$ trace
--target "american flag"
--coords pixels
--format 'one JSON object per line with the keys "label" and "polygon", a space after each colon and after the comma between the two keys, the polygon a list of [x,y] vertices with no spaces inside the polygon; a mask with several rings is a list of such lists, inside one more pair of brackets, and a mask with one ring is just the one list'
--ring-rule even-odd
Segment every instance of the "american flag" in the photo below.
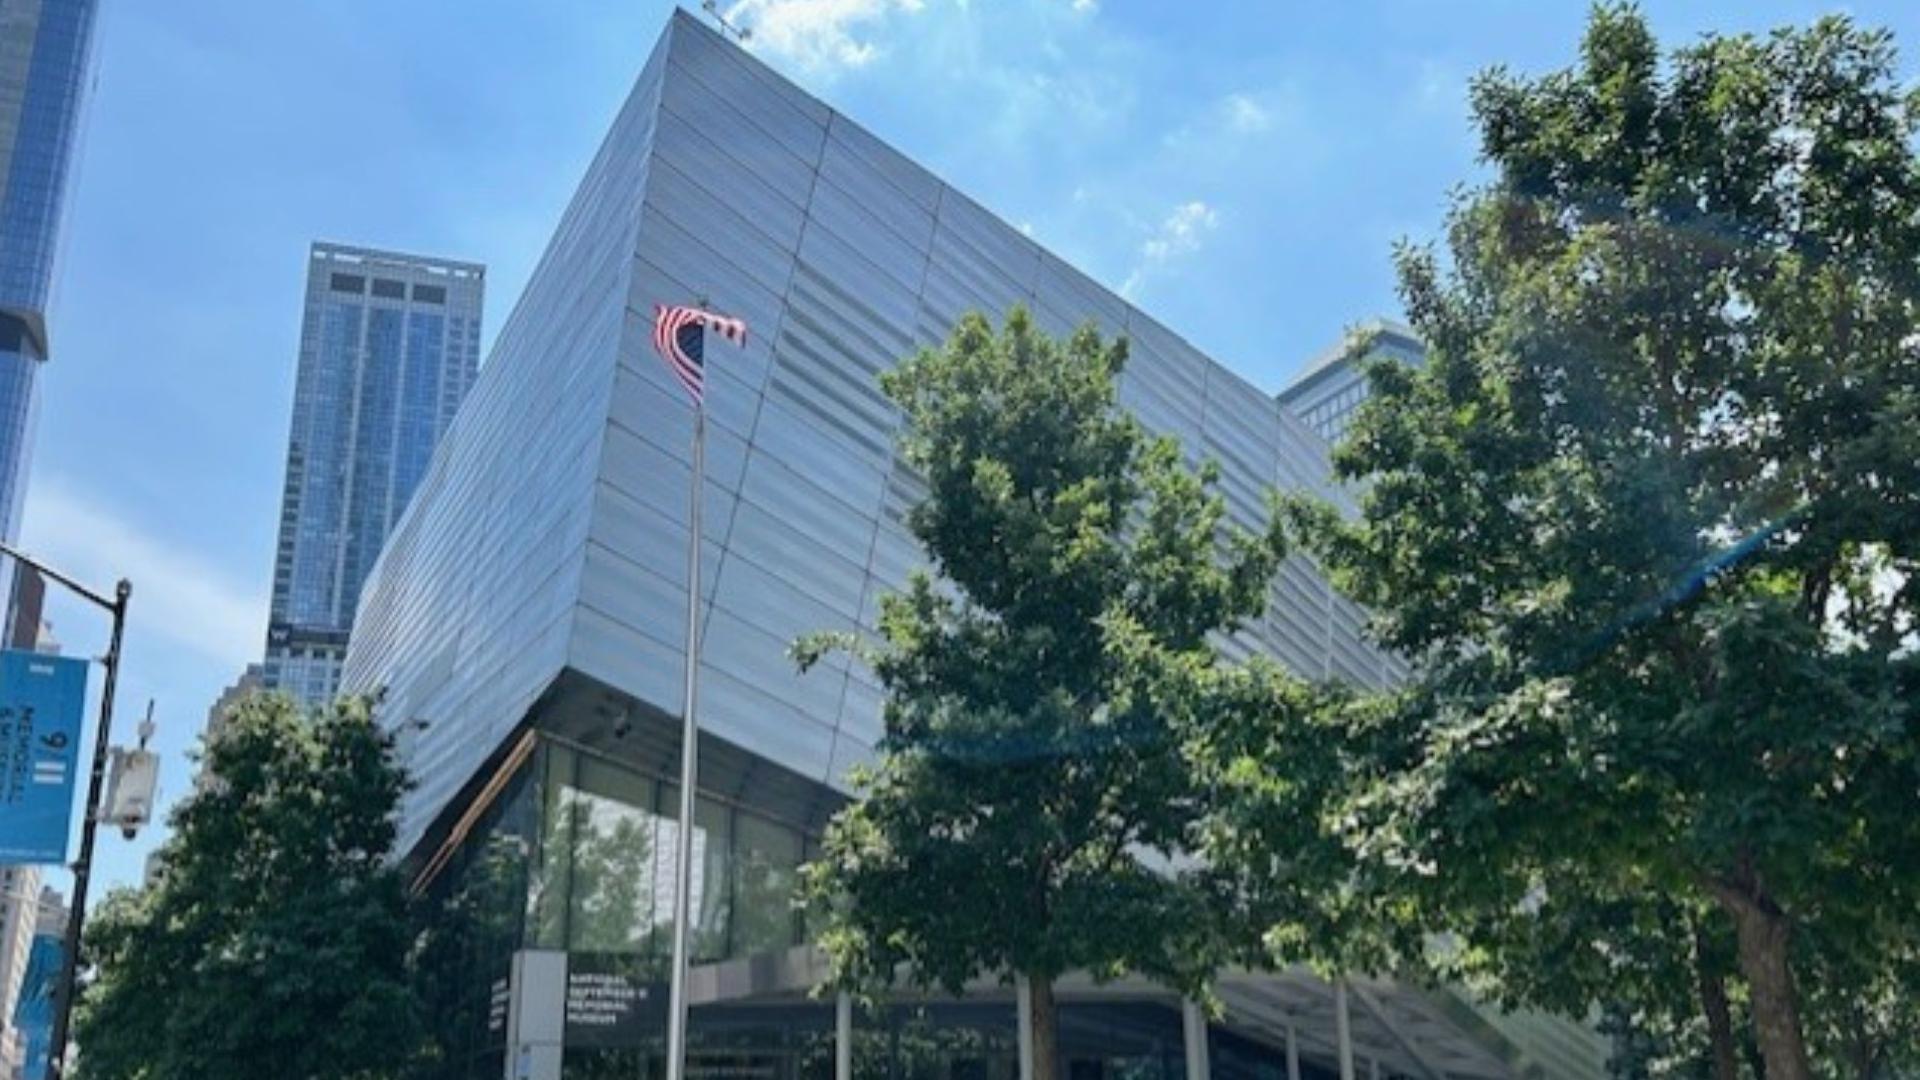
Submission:
{"label": "american flag", "polygon": [[656,304],[654,345],[669,369],[687,390],[697,405],[704,399],[704,348],[705,330],[709,328],[740,347],[746,344],[747,327],[744,321],[688,306]]}

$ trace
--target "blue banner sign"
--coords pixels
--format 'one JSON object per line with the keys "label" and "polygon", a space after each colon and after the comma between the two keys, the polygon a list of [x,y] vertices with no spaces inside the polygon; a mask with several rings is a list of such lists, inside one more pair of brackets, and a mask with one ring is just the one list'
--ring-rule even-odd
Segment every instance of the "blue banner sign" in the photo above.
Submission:
{"label": "blue banner sign", "polygon": [[0,651],[0,863],[65,863],[73,811],[89,662],[85,660],[18,650]]}
{"label": "blue banner sign", "polygon": [[64,965],[64,947],[60,936],[42,933],[33,938],[24,977],[13,1020],[16,1030],[24,1041],[24,1070],[21,1074],[22,1080],[45,1080],[49,1071],[56,982]]}

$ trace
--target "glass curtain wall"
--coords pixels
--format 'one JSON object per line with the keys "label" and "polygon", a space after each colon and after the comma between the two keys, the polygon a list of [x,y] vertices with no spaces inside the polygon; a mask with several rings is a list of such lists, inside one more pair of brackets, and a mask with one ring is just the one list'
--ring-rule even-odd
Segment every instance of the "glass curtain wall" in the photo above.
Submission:
{"label": "glass curtain wall", "polygon": [[[420,941],[423,993],[434,1041],[435,1080],[500,1077],[504,1066],[505,1010],[512,956],[519,949],[565,950],[573,967],[665,986],[672,939],[672,864],[678,840],[678,786],[544,738],[538,750],[502,790],[427,892],[426,918]],[[791,947],[802,940],[802,924],[791,902],[808,845],[801,831],[708,798],[695,805],[694,961],[704,963]],[[585,1049],[579,1075],[600,1075],[592,1061],[620,1059],[621,1049]],[[715,1030],[715,1038],[742,1039],[749,1035]],[[830,1008],[819,1021],[830,1027]]]}
{"label": "glass curtain wall", "polygon": [[[548,743],[543,751],[540,859],[530,889],[530,948],[633,957],[632,972],[665,972],[673,931],[673,862],[679,840],[679,787],[561,744]],[[696,798],[693,841],[694,869],[691,894],[693,960],[706,963],[792,947],[802,942],[801,923],[792,902],[807,844],[800,830],[703,796]]]}
{"label": "glass curtain wall", "polygon": [[504,1075],[506,1005],[512,956],[526,941],[528,905],[540,825],[537,769],[529,765],[514,776],[425,895],[416,969],[430,1042],[425,1074],[435,1080],[495,1079]]}
{"label": "glass curtain wall", "polygon": [[[957,1002],[893,1006],[862,1014],[856,1021],[853,1061],[856,1080],[1017,1080],[1017,1035],[1012,1004]],[[693,1011],[689,1037],[689,1071],[695,1076],[760,1078],[764,1080],[832,1080],[835,1044],[830,1003],[708,1006]],[[1179,1013],[1170,1007],[1140,1003],[1064,1004],[1060,1032],[1062,1075],[1072,1080],[1185,1080]],[[663,1038],[646,1047],[569,1047],[564,1058],[564,1080],[658,1080],[665,1076]],[[1255,1077],[1285,1076],[1267,1071],[1221,1072],[1215,1074]],[[1262,1063],[1269,1070],[1284,1065],[1277,1054]]]}
{"label": "glass curtain wall", "polygon": [[[420,941],[423,994],[435,1043],[432,1080],[492,1080],[503,1075],[509,974],[515,950],[565,950],[572,970],[620,976],[665,995],[672,936],[672,863],[678,838],[678,787],[588,752],[546,739],[507,784],[427,891],[428,915]],[[706,963],[788,948],[803,941],[804,928],[792,902],[800,866],[812,849],[799,829],[702,797],[695,805],[693,908],[695,962]],[[864,1080],[1016,1080],[1015,1010],[1005,1001],[897,1004],[860,1015],[855,1028],[855,1074]],[[831,1080],[833,1059],[833,1004],[810,1002],[718,1004],[693,1010],[689,1049],[700,1075],[788,1080]],[[1063,1074],[1071,1080],[1182,1080],[1184,1061],[1178,1012],[1161,1004],[1119,1001],[1062,1004],[1060,1038]],[[664,1077],[664,1031],[626,1031],[566,1048],[566,1080]],[[1215,1075],[1275,1080],[1286,1075],[1279,1051],[1217,1032],[1212,1036]],[[1310,1080],[1326,1080],[1320,1069],[1303,1068]]]}

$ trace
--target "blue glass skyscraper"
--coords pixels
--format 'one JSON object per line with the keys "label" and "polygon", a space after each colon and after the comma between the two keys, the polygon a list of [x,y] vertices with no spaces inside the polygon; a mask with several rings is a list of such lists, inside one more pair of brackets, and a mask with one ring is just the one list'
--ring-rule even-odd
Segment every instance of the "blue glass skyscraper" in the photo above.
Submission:
{"label": "blue glass skyscraper", "polygon": [[265,662],[265,684],[311,704],[334,693],[363,579],[377,558],[391,525],[399,518],[477,371],[484,286],[483,266],[317,242],[311,250]]}
{"label": "blue glass skyscraper", "polygon": [[[51,355],[49,318],[62,221],[85,94],[91,81],[92,40],[98,0],[0,0],[0,536],[12,542],[19,534],[37,410],[38,369]],[[39,884],[37,868],[0,868],[0,1076],[14,1076],[22,1067],[27,1040],[15,1029],[12,1009],[26,965],[25,947],[32,939],[33,911],[21,898]],[[0,567],[1,645],[34,644],[26,636],[37,632],[37,589],[19,590],[29,612],[13,611],[14,579],[11,567]]]}
{"label": "blue glass skyscraper", "polygon": [[18,535],[36,411],[38,367],[51,353],[48,317],[65,200],[84,97],[90,80],[91,42],[98,0],[8,0],[0,6],[0,534],[11,540]]}

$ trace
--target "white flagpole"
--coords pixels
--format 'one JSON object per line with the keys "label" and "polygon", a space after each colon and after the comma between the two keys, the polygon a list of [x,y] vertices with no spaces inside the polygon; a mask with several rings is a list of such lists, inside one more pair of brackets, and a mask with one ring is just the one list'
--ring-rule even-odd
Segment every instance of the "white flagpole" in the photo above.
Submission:
{"label": "white flagpole", "polygon": [[697,759],[698,722],[696,717],[700,578],[704,457],[704,400],[696,402],[692,451],[692,485],[690,499],[690,540],[688,558],[688,595],[682,752],[676,864],[675,907],[667,1057],[667,1080],[684,1080],[688,1021],[687,987],[691,922],[691,893]]}

